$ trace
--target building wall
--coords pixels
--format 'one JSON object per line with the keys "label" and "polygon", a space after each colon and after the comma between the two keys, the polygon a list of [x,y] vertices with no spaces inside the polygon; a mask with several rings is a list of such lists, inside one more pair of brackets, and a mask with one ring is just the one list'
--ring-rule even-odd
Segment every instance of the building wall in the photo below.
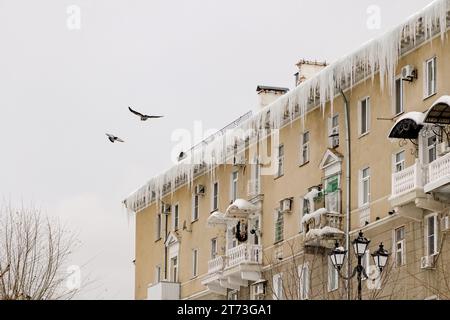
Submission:
{"label": "building wall", "polygon": [[[393,117],[393,100],[388,87],[381,90],[378,75],[373,79],[367,79],[345,93],[350,103],[351,145],[352,154],[351,165],[351,229],[355,232],[361,228],[359,221],[358,192],[359,170],[367,166],[371,168],[371,184],[370,225],[363,228],[372,240],[373,250],[381,240],[392,251],[392,233],[397,226],[406,225],[407,266],[394,268],[382,291],[377,291],[377,298],[401,298],[422,299],[432,295],[433,291],[426,287],[443,285],[438,272],[421,270],[419,265],[424,249],[423,223],[397,216],[388,216],[392,208],[388,199],[391,193],[392,155],[401,150],[406,150],[406,168],[415,162],[414,145],[410,142],[401,149],[398,140],[388,140],[388,133],[397,118],[390,120],[377,120]],[[262,211],[262,243],[264,250],[265,272],[273,263],[273,251],[283,247],[283,259],[290,257],[290,243],[295,243],[297,253],[303,254],[303,235],[300,231],[300,197],[308,193],[308,188],[321,184],[325,173],[318,167],[328,147],[328,118],[331,114],[331,107],[328,103],[324,113],[318,108],[309,113],[304,124],[299,119],[285,126],[280,132],[280,141],[284,146],[285,157],[283,177],[261,176],[261,186],[264,197]],[[219,254],[225,254],[225,233],[219,228],[207,228],[207,219],[211,211],[211,175],[205,174],[193,183],[206,185],[206,196],[200,199],[200,217],[198,221],[191,223],[192,191],[185,185],[163,200],[168,203],[180,203],[180,226],[186,220],[187,230],[179,230],[177,234],[180,245],[179,281],[181,285],[181,299],[197,296],[207,298],[214,295],[202,294],[206,289],[201,283],[208,271],[208,262],[210,258],[210,238],[219,237]],[[434,38],[433,42],[428,42],[401,58],[398,64],[398,75],[403,65],[412,64],[418,68],[418,79],[411,83],[404,83],[404,112],[427,110],[438,97],[450,93],[450,84],[445,80],[450,71],[449,42]],[[154,204],[136,214],[136,299],[147,299],[147,285],[155,282],[155,265],[164,266],[164,240],[155,241],[155,220],[159,208]],[[314,269],[311,287],[311,298],[342,298],[342,283],[338,292],[328,293],[326,289],[326,260],[320,255],[315,261],[320,267]],[[274,245],[274,214],[281,199],[294,197],[292,213],[284,216],[284,239],[289,241]],[[437,56],[437,94],[427,99],[423,98],[424,60]],[[235,168],[230,165],[217,168],[215,180],[220,181],[220,211],[224,212],[230,203],[230,175]],[[370,133],[360,138],[358,132],[358,106],[360,99],[370,95]],[[345,155],[344,108],[342,96],[337,96],[333,104],[333,112],[339,114],[340,146],[334,151]],[[299,166],[300,136],[304,131],[310,131],[310,162],[303,166]],[[247,200],[247,185],[251,175],[251,165],[239,169],[239,197]],[[192,248],[199,248],[199,276],[192,280]],[[342,199],[341,211],[345,214],[345,162],[344,158],[341,177]],[[444,238],[442,261],[447,261],[450,256],[445,245],[448,241]],[[241,290],[240,296],[248,296],[248,291]],[[308,255],[305,259],[315,259]],[[397,280],[392,279],[398,273]]]}

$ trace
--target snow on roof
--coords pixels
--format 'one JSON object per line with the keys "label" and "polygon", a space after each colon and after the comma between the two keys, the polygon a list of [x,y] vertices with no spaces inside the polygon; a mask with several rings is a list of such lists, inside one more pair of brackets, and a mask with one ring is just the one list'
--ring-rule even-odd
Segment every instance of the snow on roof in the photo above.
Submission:
{"label": "snow on roof", "polygon": [[164,173],[154,178],[127,198],[124,203],[127,208],[135,212],[141,210],[154,201],[160,200],[169,193],[173,193],[181,181],[192,187],[193,180],[201,165],[207,170],[213,171],[215,167],[225,162],[231,148],[236,144],[236,131],[252,132],[247,137],[259,136],[255,133],[269,124],[271,128],[277,129],[281,127],[287,112],[290,122],[299,116],[304,121],[310,106],[319,104],[324,112],[328,100],[333,110],[333,99],[338,94],[340,89],[352,88],[360,80],[358,76],[375,78],[375,73],[379,73],[382,91],[387,80],[391,89],[394,83],[397,64],[403,50],[404,40],[415,46],[421,41],[429,39],[439,32],[443,42],[448,27],[447,14],[450,8],[450,0],[435,0],[423,9],[380,37],[365,43],[361,48],[329,65],[304,82],[240,124],[231,132],[223,132],[217,136],[201,150],[188,154],[188,160],[176,165]]}
{"label": "snow on roof", "polygon": [[305,237],[305,240],[308,241],[313,240],[318,238],[322,238],[326,236],[333,236],[346,234],[343,231],[336,228],[328,227],[328,226],[321,229],[313,229],[308,232]]}

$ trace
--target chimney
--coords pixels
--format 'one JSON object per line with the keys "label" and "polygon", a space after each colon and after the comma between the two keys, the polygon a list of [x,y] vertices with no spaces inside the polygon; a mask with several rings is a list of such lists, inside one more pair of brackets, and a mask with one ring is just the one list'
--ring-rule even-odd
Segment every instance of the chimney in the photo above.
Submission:
{"label": "chimney", "polygon": [[258,97],[258,110],[262,109],[268,105],[269,105],[280,97],[287,93],[289,90],[288,88],[284,88],[268,86],[264,86],[260,85],[256,89]]}
{"label": "chimney", "polygon": [[295,86],[297,86],[308,79],[312,77],[327,66],[328,65],[326,62],[322,62],[312,61],[302,59],[295,65],[297,66],[299,71],[295,74]]}

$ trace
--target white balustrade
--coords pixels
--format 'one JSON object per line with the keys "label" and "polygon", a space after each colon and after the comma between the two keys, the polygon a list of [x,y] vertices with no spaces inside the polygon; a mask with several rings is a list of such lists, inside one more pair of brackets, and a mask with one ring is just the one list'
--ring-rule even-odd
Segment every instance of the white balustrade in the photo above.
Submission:
{"label": "white balustrade", "polygon": [[209,261],[208,264],[208,273],[210,274],[222,271],[224,269],[225,265],[225,257],[221,256]]}
{"label": "white balustrade", "polygon": [[396,197],[418,189],[423,188],[424,184],[424,171],[420,163],[418,161],[412,166],[392,175],[392,197]]}
{"label": "white balustrade", "polygon": [[242,263],[249,263],[262,264],[262,247],[258,245],[244,244],[239,246],[238,246],[227,251],[228,267],[232,267],[238,265]]}
{"label": "white balustrade", "polygon": [[429,183],[434,182],[446,176],[450,176],[450,153],[436,160],[429,165],[429,173],[428,171],[429,177]]}

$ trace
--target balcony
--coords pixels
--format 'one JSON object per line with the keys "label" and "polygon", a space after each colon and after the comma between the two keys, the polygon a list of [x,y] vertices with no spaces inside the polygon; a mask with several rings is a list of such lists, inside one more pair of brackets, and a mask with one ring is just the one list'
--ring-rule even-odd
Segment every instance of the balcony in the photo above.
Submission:
{"label": "balcony", "polygon": [[154,285],[149,286],[147,290],[147,300],[180,300],[180,283],[166,282],[162,281]]}
{"label": "balcony", "polygon": [[424,186],[426,181],[426,171],[420,163],[417,160],[416,163],[412,166],[392,175],[392,188],[391,197],[388,199],[393,207],[400,207],[405,205],[409,203],[414,203],[417,198],[425,198],[424,190]]}
{"label": "balcony", "polygon": [[227,255],[213,259],[208,262],[208,275],[202,283],[204,285],[213,292],[221,294],[225,294],[227,289],[238,290],[242,287],[248,286],[248,281],[256,281],[260,279],[261,275],[262,255],[263,255],[262,246],[249,244],[243,244],[227,251]]}
{"label": "balcony", "polygon": [[344,234],[343,229],[343,217],[340,212],[341,202],[341,194],[340,190],[338,190],[325,195],[324,203],[326,208],[319,209],[313,213],[304,215],[302,222],[304,234],[305,247],[313,247],[332,248],[336,240],[342,239]]}
{"label": "balcony", "polygon": [[424,192],[427,193],[433,192],[440,193],[450,193],[450,153],[447,154],[431,163],[428,168],[428,174],[429,178],[424,188]]}

